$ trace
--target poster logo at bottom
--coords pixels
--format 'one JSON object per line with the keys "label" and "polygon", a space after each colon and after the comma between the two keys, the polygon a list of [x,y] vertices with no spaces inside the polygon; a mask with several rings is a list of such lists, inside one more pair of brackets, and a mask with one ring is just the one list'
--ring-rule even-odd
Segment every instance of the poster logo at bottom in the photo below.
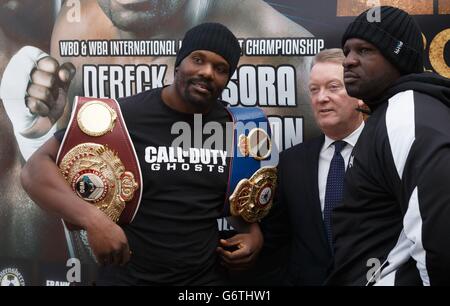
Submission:
{"label": "poster logo at bottom", "polygon": [[23,277],[21,273],[15,268],[7,268],[1,271],[0,272],[0,286],[25,286],[25,282]]}

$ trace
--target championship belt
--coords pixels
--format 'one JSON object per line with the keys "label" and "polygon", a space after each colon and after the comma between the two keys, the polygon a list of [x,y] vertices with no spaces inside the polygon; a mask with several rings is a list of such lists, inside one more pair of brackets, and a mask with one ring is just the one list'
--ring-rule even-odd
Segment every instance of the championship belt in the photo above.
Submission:
{"label": "championship belt", "polygon": [[[142,177],[136,153],[121,113],[119,104],[114,99],[97,99],[81,97],[76,97],[70,122],[65,134],[57,156],[57,163],[64,177],[75,193],[81,198],[97,207],[116,223],[127,224],[132,221],[138,209],[142,194]],[[66,223],[69,229],[77,229],[74,226]],[[136,193],[137,189],[141,189],[138,195]]]}
{"label": "championship belt", "polygon": [[228,188],[224,212],[236,216],[240,216],[246,221],[252,223],[257,222],[267,215],[272,205],[274,195],[277,182],[277,174],[276,165],[267,166],[263,166],[263,163],[269,164],[273,153],[278,155],[278,151],[272,146],[270,126],[266,116],[260,108],[229,107],[227,109],[230,114],[234,124],[233,147],[233,157],[230,163],[230,168]]}

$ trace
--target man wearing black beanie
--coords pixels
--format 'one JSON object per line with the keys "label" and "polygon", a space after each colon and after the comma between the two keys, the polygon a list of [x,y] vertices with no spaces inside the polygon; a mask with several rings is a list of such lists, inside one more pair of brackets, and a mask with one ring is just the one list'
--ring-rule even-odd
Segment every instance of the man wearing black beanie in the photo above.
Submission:
{"label": "man wearing black beanie", "polygon": [[[450,285],[450,242],[448,236],[450,226],[450,81],[433,73],[423,73],[423,47],[421,31],[412,17],[398,8],[382,6],[367,11],[358,16],[348,27],[342,38],[343,51],[346,56],[344,64],[344,82],[349,95],[362,99],[370,108],[372,113],[352,153],[347,173],[343,204],[333,211],[333,230],[335,246],[335,260],[333,272],[327,283],[333,285]],[[373,12],[379,13],[379,21],[372,17]]]}
{"label": "man wearing black beanie", "polygon": [[[119,100],[120,109],[142,172],[141,202],[131,222],[119,226],[93,205],[76,196],[62,176],[55,162],[58,150],[65,147],[65,139],[75,135],[69,131],[77,129],[71,123],[66,134],[60,130],[30,158],[22,171],[22,185],[33,200],[45,210],[51,211],[86,231],[91,249],[101,267],[99,271],[97,285],[226,285],[228,280],[226,271],[219,265],[220,257],[228,268],[242,269],[251,262],[262,246],[262,236],[257,223],[245,224],[249,232],[236,235],[226,240],[219,238],[217,219],[221,217],[232,171],[228,137],[226,129],[231,120],[228,110],[219,97],[236,69],[241,51],[238,41],[229,29],[219,23],[203,23],[192,28],[186,34],[176,60],[174,83],[166,87],[153,89]],[[120,145],[127,146],[122,140]]]}

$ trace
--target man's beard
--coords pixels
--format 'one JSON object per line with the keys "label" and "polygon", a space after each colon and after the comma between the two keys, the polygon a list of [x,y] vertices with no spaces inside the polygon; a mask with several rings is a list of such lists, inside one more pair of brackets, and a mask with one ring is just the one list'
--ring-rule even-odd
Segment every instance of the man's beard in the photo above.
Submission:
{"label": "man's beard", "polygon": [[161,20],[155,25],[151,22],[153,19],[157,19],[159,18],[154,16],[149,12],[139,12],[137,16],[130,17],[126,16],[123,16],[119,13],[111,12],[110,19],[115,26],[121,30],[128,32],[137,33],[141,33],[150,32],[150,30],[155,30],[155,27],[158,27],[159,24],[161,24]]}
{"label": "man's beard", "polygon": [[[185,86],[183,92],[183,98],[186,100],[184,101],[195,107],[194,108],[198,111],[202,111],[207,109],[211,107],[218,99],[220,95],[221,91],[212,84],[212,82],[200,77],[194,77],[196,78],[191,78],[185,81]],[[193,95],[191,91],[193,86],[199,83],[206,87],[210,94],[204,96],[200,94]]]}
{"label": "man's beard", "polygon": [[[141,9],[115,9],[111,7],[114,3],[103,1],[98,1],[99,5],[114,25],[121,30],[128,32],[135,33],[149,34],[158,32],[162,30],[166,29],[167,25],[171,23],[184,6],[184,2],[179,1],[167,0],[162,1],[156,0],[149,0],[143,3],[144,7]],[[148,3],[148,8],[144,6]]]}

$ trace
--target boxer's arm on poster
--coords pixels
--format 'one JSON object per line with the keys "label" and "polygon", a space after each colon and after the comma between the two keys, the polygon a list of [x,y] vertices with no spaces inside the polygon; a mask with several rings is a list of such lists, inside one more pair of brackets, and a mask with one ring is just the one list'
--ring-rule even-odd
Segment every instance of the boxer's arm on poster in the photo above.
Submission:
{"label": "boxer's arm on poster", "polygon": [[[41,117],[45,117],[53,125],[61,118],[68,103],[67,93],[72,80],[75,75],[76,70],[74,65],[69,62],[61,64],[53,57],[49,56],[43,58],[38,61],[36,67],[30,72],[30,82],[27,89],[26,104],[31,113]],[[39,133],[42,128],[35,124],[34,133]]]}
{"label": "boxer's arm on poster", "polygon": [[16,53],[10,60],[3,74],[0,87],[0,95],[3,101],[6,112],[11,119],[15,136],[23,157],[27,160],[35,150],[51,137],[55,131],[54,124],[62,116],[64,108],[68,105],[66,96],[68,88],[75,73],[75,68],[70,62],[60,65],[58,61],[39,49],[31,46],[25,46]]}
{"label": "boxer's arm on poster", "polygon": [[73,224],[86,229],[88,236],[89,243],[99,263],[106,264],[124,264],[129,260],[130,254],[128,242],[123,230],[103,213],[94,206],[84,201],[75,194],[65,180],[55,162],[57,154],[60,144],[55,137],[52,137],[30,157],[21,172],[21,180],[24,190],[29,194],[31,199],[43,209],[56,215]]}
{"label": "boxer's arm on poster", "polygon": [[[254,264],[263,245],[263,236],[258,223],[250,224],[248,233],[240,233],[228,239],[222,239],[219,241],[220,245],[217,249],[217,251],[220,255],[223,265],[232,270],[242,270],[250,268]],[[237,247],[237,250],[230,252],[224,248]]]}

